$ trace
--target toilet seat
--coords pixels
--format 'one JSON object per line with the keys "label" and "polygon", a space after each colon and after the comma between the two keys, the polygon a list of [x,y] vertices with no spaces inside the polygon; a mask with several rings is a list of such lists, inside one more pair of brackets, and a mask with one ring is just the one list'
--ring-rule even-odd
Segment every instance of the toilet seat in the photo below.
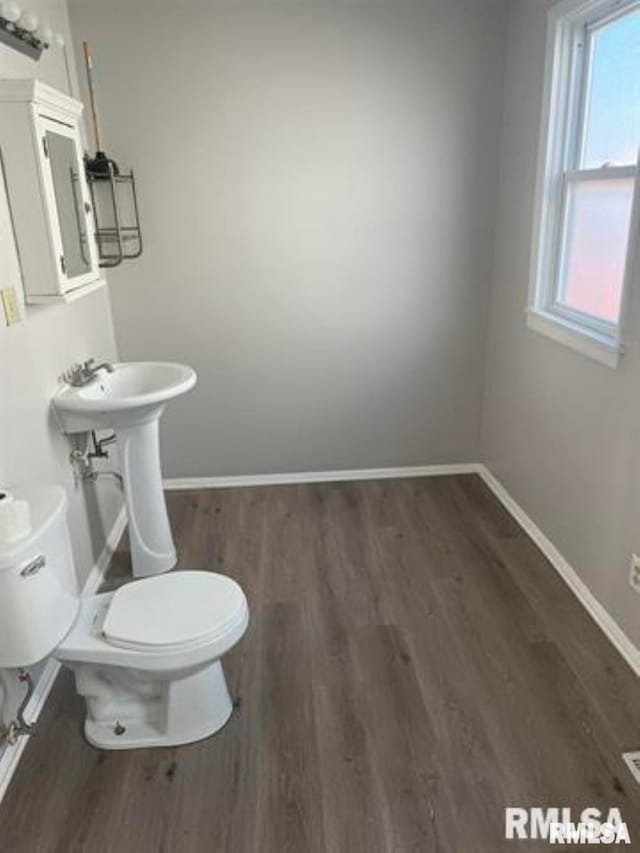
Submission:
{"label": "toilet seat", "polygon": [[103,636],[110,645],[130,650],[148,652],[174,652],[183,651],[209,643],[226,634],[233,625],[237,623],[246,605],[244,594],[238,584],[229,577],[205,571],[181,571],[128,583],[114,593],[102,626]]}
{"label": "toilet seat", "polygon": [[[144,609],[144,591],[157,580],[173,578],[177,581],[184,575],[195,574],[216,578],[222,577],[209,572],[178,572],[128,583],[118,590],[81,598],[79,611],[73,627],[53,652],[56,658],[71,665],[83,664],[132,668],[138,671],[159,672],[176,671],[215,660],[225,654],[245,633],[249,620],[248,604],[240,587],[227,577],[221,579],[232,586],[218,583],[218,591],[225,586],[229,596],[223,599],[230,602],[227,619],[216,617],[215,603],[211,601],[212,582],[208,582],[207,600],[211,605],[208,633],[203,634],[203,622],[198,620],[198,630],[192,632],[192,639],[173,645],[167,645],[166,640],[156,645],[148,644],[149,637],[157,641],[159,635],[145,634],[147,642],[139,644],[118,636],[118,615],[113,619],[111,640],[105,634],[104,626],[116,595],[130,586],[141,588],[136,597],[141,599],[135,608],[129,600],[128,605],[133,619],[138,618]],[[170,598],[161,593],[159,598],[164,604],[163,614],[168,617]],[[179,594],[172,581],[167,588]],[[190,590],[194,590],[194,584],[188,581]],[[129,596],[119,596],[126,602]],[[145,623],[151,622],[147,615]]]}

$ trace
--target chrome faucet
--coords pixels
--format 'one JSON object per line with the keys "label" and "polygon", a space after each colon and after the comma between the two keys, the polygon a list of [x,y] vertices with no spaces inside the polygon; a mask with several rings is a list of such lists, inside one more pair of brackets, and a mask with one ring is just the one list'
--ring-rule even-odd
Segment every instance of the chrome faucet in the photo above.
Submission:
{"label": "chrome faucet", "polygon": [[68,384],[75,387],[81,387],[86,385],[93,381],[99,371],[103,369],[110,373],[114,373],[114,366],[107,362],[105,362],[95,365],[95,359],[91,358],[83,363],[75,363],[63,373],[62,380]]}

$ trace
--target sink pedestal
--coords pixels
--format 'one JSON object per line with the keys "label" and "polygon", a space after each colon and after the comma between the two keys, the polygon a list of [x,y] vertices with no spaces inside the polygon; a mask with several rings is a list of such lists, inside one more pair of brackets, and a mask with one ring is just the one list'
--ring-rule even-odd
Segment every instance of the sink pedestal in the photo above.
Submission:
{"label": "sink pedestal", "polygon": [[167,571],[174,567],[177,561],[176,551],[169,523],[162,484],[159,451],[159,421],[156,417],[148,422],[127,427],[119,427],[116,431],[117,444],[124,483],[125,500],[128,518],[131,554],[134,577],[146,577]]}

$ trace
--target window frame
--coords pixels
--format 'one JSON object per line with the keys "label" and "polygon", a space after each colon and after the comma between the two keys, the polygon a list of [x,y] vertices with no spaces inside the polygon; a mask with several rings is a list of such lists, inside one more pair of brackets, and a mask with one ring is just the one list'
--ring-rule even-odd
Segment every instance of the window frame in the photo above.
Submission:
{"label": "window frame", "polygon": [[[529,327],[609,366],[616,367],[623,349],[622,336],[631,279],[635,270],[640,200],[640,164],[586,169],[578,168],[584,146],[592,54],[593,34],[600,28],[640,6],[640,0],[561,0],[548,11],[548,21],[542,123],[539,151],[527,321]],[[579,181],[631,177],[635,181],[619,321],[615,323],[582,312],[558,301],[562,279],[561,264],[566,261],[564,219],[569,185]]]}

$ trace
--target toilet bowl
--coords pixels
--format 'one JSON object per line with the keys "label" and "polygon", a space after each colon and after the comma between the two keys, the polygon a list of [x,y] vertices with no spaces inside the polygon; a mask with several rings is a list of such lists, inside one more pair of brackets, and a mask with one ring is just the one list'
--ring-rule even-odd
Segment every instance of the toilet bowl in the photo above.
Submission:
{"label": "toilet bowl", "polygon": [[16,493],[31,504],[33,523],[32,533],[12,544],[0,544],[0,667],[28,667],[50,654],[74,672],[76,687],[86,702],[85,736],[91,744],[104,750],[179,745],[206,738],[224,725],[233,711],[220,659],[242,637],[248,625],[249,611],[242,588],[229,577],[204,571],[181,571],[133,581],[112,592],[83,597],[78,596],[66,517],[67,502],[62,488],[40,487]]}

